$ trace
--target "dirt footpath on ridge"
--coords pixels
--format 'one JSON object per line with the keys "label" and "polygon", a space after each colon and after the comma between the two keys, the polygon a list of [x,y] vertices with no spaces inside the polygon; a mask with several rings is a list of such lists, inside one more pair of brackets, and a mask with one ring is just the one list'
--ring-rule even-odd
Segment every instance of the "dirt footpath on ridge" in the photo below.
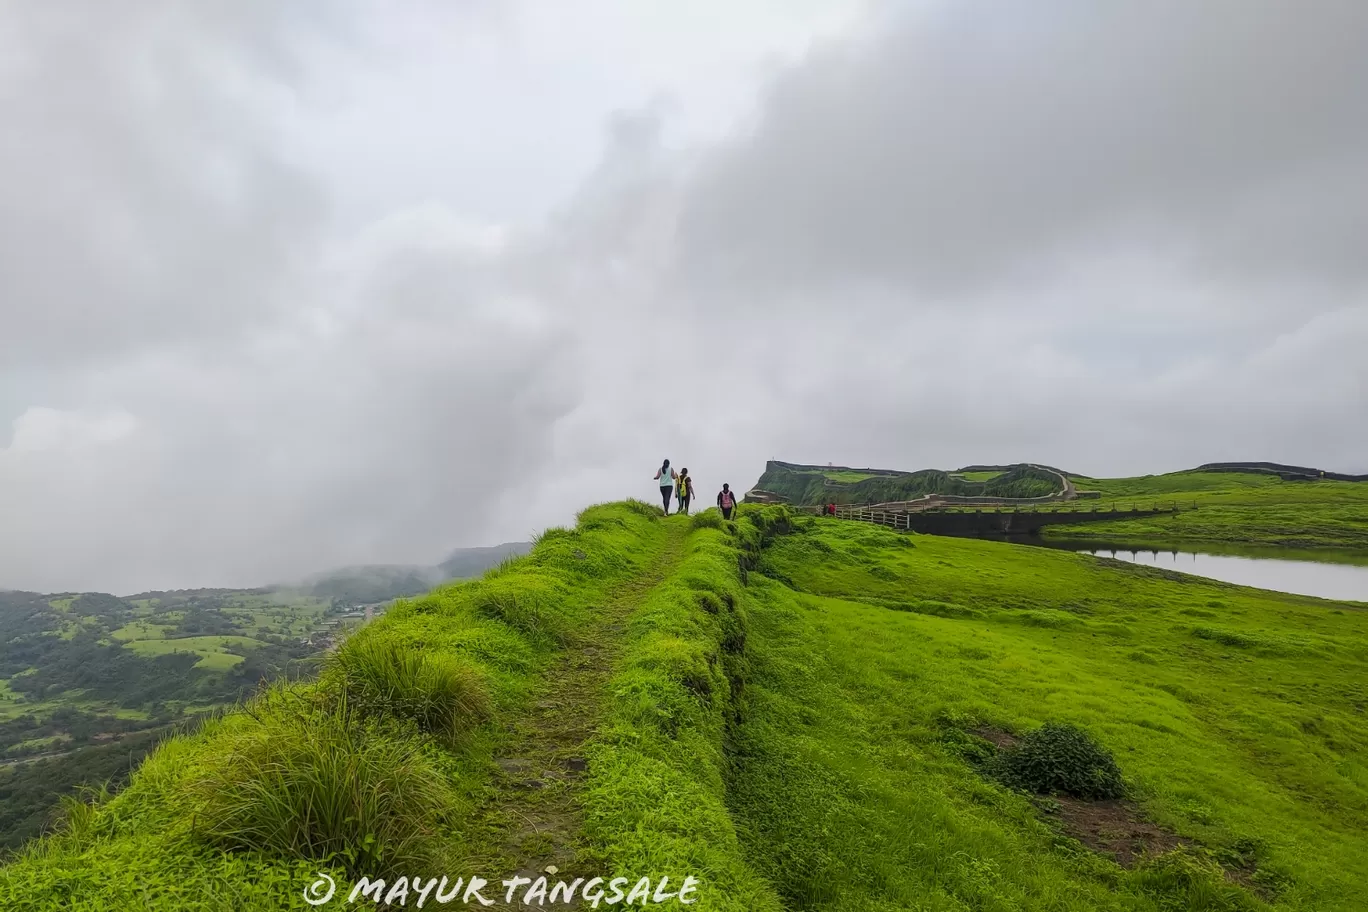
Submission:
{"label": "dirt footpath on ridge", "polygon": [[586,771],[585,748],[596,732],[606,698],[606,685],[618,655],[628,619],[648,594],[671,574],[682,558],[689,520],[666,519],[664,542],[639,576],[617,588],[597,609],[590,624],[547,672],[528,709],[513,722],[511,736],[499,759],[492,800],[477,814],[479,828],[489,833],[489,854],[481,853],[479,869],[468,871],[492,879],[482,895],[498,901],[488,909],[558,908],[579,909],[579,902],[524,906],[517,899],[528,889],[526,884],[516,889],[512,906],[504,902],[505,888],[493,878],[546,876],[548,884],[605,875],[604,862],[590,853],[584,835],[581,799]]}

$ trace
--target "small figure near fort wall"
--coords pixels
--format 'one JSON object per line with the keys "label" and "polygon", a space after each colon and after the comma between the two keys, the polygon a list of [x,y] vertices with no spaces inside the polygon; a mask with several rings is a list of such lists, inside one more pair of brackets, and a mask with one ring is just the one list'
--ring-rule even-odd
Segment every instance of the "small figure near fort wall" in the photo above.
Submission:
{"label": "small figure near fort wall", "polygon": [[730,520],[732,516],[735,506],[735,497],[728,484],[724,483],[717,497],[717,504],[722,513],[724,520]]}

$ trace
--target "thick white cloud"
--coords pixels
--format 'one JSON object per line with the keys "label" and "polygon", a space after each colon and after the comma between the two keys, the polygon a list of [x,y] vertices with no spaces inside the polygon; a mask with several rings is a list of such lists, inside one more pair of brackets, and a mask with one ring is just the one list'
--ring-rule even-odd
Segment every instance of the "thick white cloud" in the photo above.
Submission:
{"label": "thick white cloud", "polygon": [[1368,124],[1359,87],[1368,83],[1368,23],[1356,2],[1050,3],[1018,11],[986,2],[888,7],[852,23],[850,4],[803,4],[704,5],[734,27],[711,32],[697,12],[650,13],[596,0],[573,14],[536,5],[348,4],[316,23],[269,4],[130,5],[123,15],[84,19],[25,5],[0,6],[0,115],[8,126],[0,152],[0,420],[1,585],[54,589],[256,584],[350,562],[435,560],[449,547],[525,536],[599,499],[651,495],[660,458],[691,468],[706,502],[724,480],[745,490],[769,457],[911,468],[1032,459],[1095,475],[1172,470],[1208,460],[1257,458],[1367,471]]}
{"label": "thick white cloud", "polygon": [[308,180],[277,154],[267,113],[281,106],[293,75],[282,32],[293,23],[276,3],[211,3],[193,7],[177,4],[7,3],[0,7],[0,125],[0,292],[5,322],[0,337],[0,366],[94,362],[148,346],[223,341],[254,324],[275,319],[291,306],[287,278],[312,251],[326,203]]}
{"label": "thick white cloud", "polygon": [[775,81],[753,132],[718,150],[692,197],[683,227],[687,275],[713,277],[723,288],[763,280],[779,288],[881,283],[952,299],[987,288],[1027,284],[1089,255],[1143,249],[1227,283],[1295,278],[1362,286],[1368,274],[1363,252],[1368,230],[1368,110],[1361,87],[1368,84],[1368,6],[1351,0],[1323,0],[1295,6],[1283,0],[1224,0],[1117,4],[1062,0],[1041,7],[981,2],[948,4],[938,16],[898,20],[868,39],[835,44]]}

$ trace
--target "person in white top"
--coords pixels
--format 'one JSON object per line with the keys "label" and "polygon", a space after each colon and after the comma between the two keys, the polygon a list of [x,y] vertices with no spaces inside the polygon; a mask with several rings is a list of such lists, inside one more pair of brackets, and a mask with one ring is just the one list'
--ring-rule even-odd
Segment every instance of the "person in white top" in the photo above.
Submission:
{"label": "person in white top", "polygon": [[670,461],[666,458],[655,475],[659,485],[665,514],[668,515],[671,496],[673,491],[674,482],[678,477],[677,472],[670,467]]}

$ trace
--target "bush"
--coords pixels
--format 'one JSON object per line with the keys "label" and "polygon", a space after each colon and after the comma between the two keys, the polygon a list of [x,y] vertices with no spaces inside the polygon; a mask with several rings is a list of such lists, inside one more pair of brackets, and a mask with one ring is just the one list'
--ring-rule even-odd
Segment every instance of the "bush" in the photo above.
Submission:
{"label": "bush", "polygon": [[279,694],[270,706],[254,706],[255,723],[235,731],[204,775],[190,787],[195,800],[196,835],[222,848],[258,851],[342,866],[350,873],[371,875],[434,862],[438,837],[449,826],[456,800],[448,780],[425,755],[421,740],[392,723],[360,719],[343,707],[340,711],[325,711]]}
{"label": "bush", "polygon": [[1019,744],[1000,753],[995,766],[999,777],[1012,786],[1043,794],[1060,793],[1083,799],[1111,799],[1123,797],[1125,791],[1120,771],[1112,755],[1086,731],[1068,723],[1047,723],[1023,737]]}
{"label": "bush", "polygon": [[1235,631],[1209,627],[1196,627],[1193,632],[1196,637],[1217,642],[1223,645],[1240,648],[1247,648],[1261,644],[1259,638]]}
{"label": "bush", "polygon": [[361,715],[372,717],[391,717],[411,721],[425,732],[452,739],[489,716],[490,696],[481,671],[448,654],[409,649],[394,640],[377,636],[362,636],[350,641],[336,653],[323,678],[336,699]]}

